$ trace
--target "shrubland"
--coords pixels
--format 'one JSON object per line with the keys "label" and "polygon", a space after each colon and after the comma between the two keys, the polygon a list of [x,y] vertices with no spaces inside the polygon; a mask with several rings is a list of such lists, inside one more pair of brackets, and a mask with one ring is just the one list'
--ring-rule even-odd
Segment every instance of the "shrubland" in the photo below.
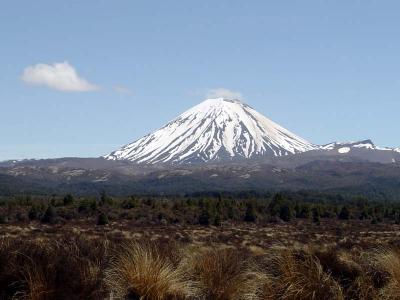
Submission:
{"label": "shrubland", "polygon": [[0,199],[0,299],[231,299],[400,299],[400,228],[399,221],[400,205],[395,202],[385,202],[359,197],[346,198],[342,196],[301,192],[296,193],[286,192],[261,195],[250,193],[235,195],[213,193],[199,195],[111,197],[104,192],[94,197],[77,197],[71,194],[43,196],[25,195]]}

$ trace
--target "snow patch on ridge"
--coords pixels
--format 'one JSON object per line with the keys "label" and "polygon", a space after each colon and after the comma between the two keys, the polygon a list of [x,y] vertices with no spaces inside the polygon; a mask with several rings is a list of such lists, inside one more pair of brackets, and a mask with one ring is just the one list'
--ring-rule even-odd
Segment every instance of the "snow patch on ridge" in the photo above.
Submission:
{"label": "snow patch on ridge", "polygon": [[351,151],[351,148],[349,147],[341,147],[343,148],[339,148],[338,151],[339,153],[343,154],[347,153]]}

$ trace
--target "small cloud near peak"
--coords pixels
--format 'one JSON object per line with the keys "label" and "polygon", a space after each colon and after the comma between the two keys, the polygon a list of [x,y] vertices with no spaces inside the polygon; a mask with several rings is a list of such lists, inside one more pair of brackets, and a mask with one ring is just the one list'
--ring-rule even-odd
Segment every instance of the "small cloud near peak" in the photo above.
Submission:
{"label": "small cloud near peak", "polygon": [[239,92],[234,91],[224,88],[216,88],[214,89],[208,89],[206,95],[207,98],[224,98],[232,100],[243,100],[243,95]]}

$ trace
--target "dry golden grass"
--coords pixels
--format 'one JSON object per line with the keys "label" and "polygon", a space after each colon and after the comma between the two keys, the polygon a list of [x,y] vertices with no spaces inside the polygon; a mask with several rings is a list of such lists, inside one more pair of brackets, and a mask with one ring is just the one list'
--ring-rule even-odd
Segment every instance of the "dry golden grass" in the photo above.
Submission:
{"label": "dry golden grass", "polygon": [[28,241],[18,240],[14,241],[3,239],[0,242],[0,299],[32,299],[36,300],[55,299],[97,299],[104,294],[103,275],[104,263],[100,261],[105,258],[105,246],[101,243],[93,243],[76,239],[50,242],[46,241]]}
{"label": "dry golden grass", "polygon": [[386,281],[384,286],[379,292],[379,299],[384,299],[391,300],[400,299],[400,249],[388,248],[390,249],[380,249],[371,255],[373,265],[379,273],[377,274],[382,274],[383,270],[383,281]]}
{"label": "dry golden grass", "polygon": [[[28,249],[34,250],[35,254],[39,254],[43,256],[47,256],[52,252],[49,247],[46,246],[39,242],[25,244],[14,245],[11,244],[9,240],[2,240],[1,245],[1,251],[3,255],[2,263],[6,266],[11,277],[15,277],[15,281],[14,285],[19,287],[13,298],[16,299],[22,299],[39,300],[50,299],[52,288],[50,283],[47,277],[46,266],[27,253]],[[3,258],[8,254],[7,261]]]}
{"label": "dry golden grass", "polygon": [[357,300],[400,299],[400,248],[386,246],[378,249],[364,250],[360,247],[345,248],[332,247],[304,246],[296,248],[284,245],[274,248],[237,246],[210,243],[208,247],[200,244],[172,244],[164,241],[150,242],[126,241],[121,247],[121,240],[112,240],[71,236],[60,238],[30,240],[10,238],[0,238],[0,299],[32,299],[36,300],[67,299],[135,299],[178,300],[182,299],[217,300],[293,300],[318,299],[331,300],[352,299]]}
{"label": "dry golden grass", "polygon": [[210,248],[196,249],[190,246],[184,252],[180,267],[187,273],[198,280],[201,288],[201,292],[200,297],[207,299],[225,300],[232,299],[232,300],[239,299],[247,300],[258,299],[268,282],[267,275],[257,271],[252,265],[244,253],[240,253],[236,249],[228,248]]}
{"label": "dry golden grass", "polygon": [[268,270],[274,278],[273,283],[274,295],[275,299],[327,299],[337,300],[344,299],[342,290],[339,284],[328,274],[324,271],[317,257],[308,253],[295,251],[286,249],[272,254],[266,258],[266,263]]}
{"label": "dry golden grass", "polygon": [[162,254],[159,249],[152,244],[140,244],[136,242],[125,244],[122,248],[112,259],[109,270],[106,273],[106,281],[111,290],[112,298],[117,299],[125,299],[127,298],[156,300],[175,299],[185,299],[195,296],[197,291],[196,284],[179,268],[174,264],[172,259]]}
{"label": "dry golden grass", "polygon": [[21,291],[20,293],[17,293],[15,298],[31,300],[39,300],[50,299],[51,295],[51,287],[48,286],[48,282],[42,268],[34,264],[25,268],[22,271],[24,278],[23,282],[26,286],[25,291]]}

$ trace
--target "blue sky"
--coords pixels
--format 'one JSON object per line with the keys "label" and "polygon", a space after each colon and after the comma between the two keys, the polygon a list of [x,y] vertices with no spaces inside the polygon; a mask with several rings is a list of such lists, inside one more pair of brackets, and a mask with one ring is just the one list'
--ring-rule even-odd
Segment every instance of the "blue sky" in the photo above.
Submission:
{"label": "blue sky", "polygon": [[380,146],[400,146],[399,122],[400,104],[400,3],[396,1],[160,1],[17,1],[2,1],[0,10],[0,159],[75,156],[89,157],[103,155],[159,127],[185,110],[203,100],[212,89],[225,89],[241,94],[246,102],[279,124],[314,143],[326,143],[337,140],[356,140],[370,138]]}

